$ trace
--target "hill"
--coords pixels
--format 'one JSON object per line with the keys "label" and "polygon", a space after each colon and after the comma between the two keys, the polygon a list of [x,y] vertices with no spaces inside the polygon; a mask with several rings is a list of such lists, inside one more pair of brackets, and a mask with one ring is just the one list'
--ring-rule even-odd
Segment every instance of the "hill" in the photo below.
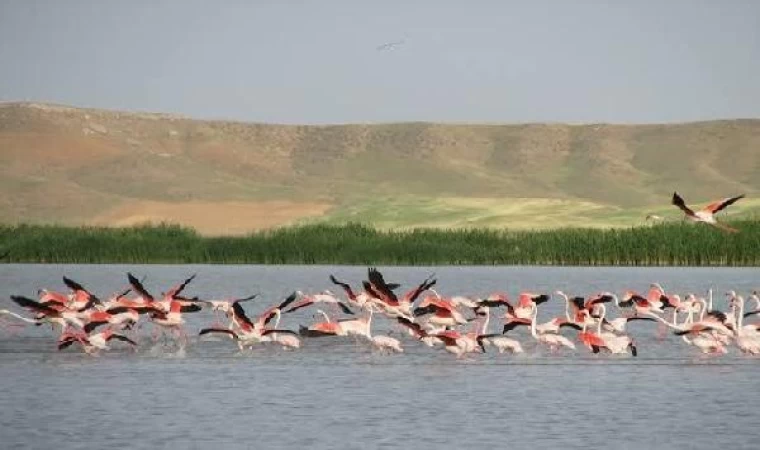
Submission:
{"label": "hill", "polygon": [[676,219],[678,212],[667,203],[676,188],[692,204],[744,192],[749,196],[726,211],[733,217],[751,216],[760,210],[760,200],[752,199],[760,188],[760,120],[729,120],[680,124],[624,125],[599,124],[581,125],[545,124],[489,125],[414,123],[366,125],[297,126],[197,120],[171,115],[120,112],[31,103],[0,103],[0,183],[4,194],[0,203],[2,222],[117,225],[167,221],[193,226],[205,234],[238,234],[251,230],[295,223],[362,221],[386,228],[483,226],[529,228],[568,226],[627,226],[641,223],[649,211]]}

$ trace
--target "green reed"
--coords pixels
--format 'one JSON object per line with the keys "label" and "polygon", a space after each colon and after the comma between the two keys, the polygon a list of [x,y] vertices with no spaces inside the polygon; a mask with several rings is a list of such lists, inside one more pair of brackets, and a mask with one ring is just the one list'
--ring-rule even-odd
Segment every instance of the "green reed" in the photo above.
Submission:
{"label": "green reed", "polygon": [[760,266],[760,221],[736,221],[731,224],[740,229],[741,233],[729,234],[708,226],[672,223],[623,229],[590,229],[570,228],[535,231],[516,231],[489,229],[417,229],[406,231],[382,231],[361,224],[299,226],[262,231],[241,237],[203,237],[192,229],[173,225],[143,226],[124,228],[43,226],[34,225],[0,226],[0,255],[8,252],[3,262],[58,263],[162,263],[291,264],[424,265],[449,264],[614,265],[741,266]]}

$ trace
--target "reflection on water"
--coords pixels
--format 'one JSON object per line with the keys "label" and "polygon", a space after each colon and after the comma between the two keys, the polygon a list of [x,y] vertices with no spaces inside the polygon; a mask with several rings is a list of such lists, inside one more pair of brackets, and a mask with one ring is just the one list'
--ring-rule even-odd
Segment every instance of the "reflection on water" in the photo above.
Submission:
{"label": "reflection on water", "polygon": [[[582,348],[553,354],[535,346],[524,329],[517,334],[527,353],[515,356],[490,353],[457,360],[452,355],[406,340],[404,355],[380,355],[356,340],[323,338],[305,341],[302,350],[290,351],[263,345],[241,353],[229,339],[193,339],[184,350],[150,343],[144,329],[137,353],[120,346],[94,359],[75,351],[56,352],[49,327],[30,327],[0,335],[0,435],[4,448],[89,448],[110,446],[148,448],[291,448],[305,446],[316,449],[381,447],[448,448],[497,446],[529,448],[706,448],[713,447],[754,448],[758,399],[758,359],[745,357],[732,348],[730,354],[718,358],[700,355],[672,335],[659,340],[655,324],[631,323],[628,331],[637,339],[640,357],[592,355]],[[147,276],[146,286],[157,293],[192,272],[199,274],[188,293],[205,297],[231,297],[260,292],[263,299],[245,305],[254,314],[297,289],[307,292],[333,288],[327,278],[330,273],[356,284],[365,275],[365,267],[183,266],[40,266],[0,265],[1,308],[17,309],[6,300],[10,293],[34,296],[37,288],[63,289],[59,278],[65,273],[104,297],[125,285],[125,271]],[[542,293],[560,289],[570,293],[587,294],[601,290],[645,289],[656,280],[669,291],[701,293],[711,287],[719,294],[730,288],[744,293],[755,288],[755,269],[730,269],[463,267],[412,268],[390,267],[382,270],[387,279],[407,286],[436,271],[441,294],[485,295],[498,289],[514,296],[523,288]],[[284,317],[282,325],[293,329],[312,320],[310,310]],[[202,312],[188,320],[191,334],[214,319]],[[562,311],[560,301],[542,306],[541,319]],[[390,322],[378,320],[378,329],[402,335]]]}

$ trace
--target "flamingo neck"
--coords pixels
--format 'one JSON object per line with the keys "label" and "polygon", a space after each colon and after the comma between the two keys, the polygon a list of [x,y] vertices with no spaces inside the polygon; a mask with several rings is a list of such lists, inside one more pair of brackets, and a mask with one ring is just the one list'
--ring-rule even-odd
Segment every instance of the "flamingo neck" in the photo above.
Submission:
{"label": "flamingo neck", "polygon": [[480,334],[487,334],[487,331],[490,319],[490,308],[486,308],[486,314],[481,330]]}
{"label": "flamingo neck", "polygon": [[598,318],[597,330],[597,334],[601,335],[601,332],[602,324],[605,318],[606,314],[606,308],[604,304],[599,304],[599,308],[601,309],[601,315],[599,319]]}
{"label": "flamingo neck", "polygon": [[745,307],[744,302],[745,304],[744,298],[738,295],[737,300],[739,303],[739,312],[738,316],[736,320],[736,332],[737,336],[741,333],[743,321],[743,319]]}
{"label": "flamingo neck", "polygon": [[708,298],[707,311],[712,311],[713,309],[713,295],[711,287],[708,291]]}
{"label": "flamingo neck", "polygon": [[565,293],[561,291],[557,294],[563,297],[565,301],[565,312],[566,318],[568,321],[572,321],[569,310],[569,298]]}
{"label": "flamingo neck", "polygon": [[[709,307],[708,304],[704,299],[700,299],[701,308],[700,312],[700,316],[699,320],[701,321],[705,319],[704,318]],[[710,290],[710,298],[712,297],[711,292]]]}
{"label": "flamingo neck", "polygon": [[369,316],[367,322],[367,337],[371,339],[371,324],[373,316],[374,309],[375,308],[371,306],[369,309]]}

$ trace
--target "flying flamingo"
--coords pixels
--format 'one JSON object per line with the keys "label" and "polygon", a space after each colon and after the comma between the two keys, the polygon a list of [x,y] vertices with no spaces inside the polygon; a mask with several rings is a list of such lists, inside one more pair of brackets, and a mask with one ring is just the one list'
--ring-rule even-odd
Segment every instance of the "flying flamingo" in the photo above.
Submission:
{"label": "flying flamingo", "polygon": [[684,212],[687,219],[694,222],[699,222],[708,224],[729,232],[738,232],[739,230],[718,222],[715,218],[714,214],[722,210],[728,206],[745,197],[744,194],[734,197],[725,198],[721,200],[711,203],[702,209],[695,211],[688,207],[681,196],[675,191],[672,198],[672,204],[676,206]]}
{"label": "flying flamingo", "polygon": [[221,323],[219,313],[229,316],[232,314],[233,304],[248,301],[256,298],[259,294],[255,294],[244,298],[225,300],[198,300],[198,302],[209,306],[214,313],[215,319],[214,327]]}
{"label": "flying flamingo", "polygon": [[390,284],[385,281],[383,275],[375,268],[368,269],[369,289],[379,299],[378,306],[381,306],[391,317],[405,316],[409,317],[412,313],[412,305],[419,295],[436,284],[436,280],[432,278],[433,274],[416,287],[407,292],[399,299],[393,291],[399,285],[395,284]]}
{"label": "flying flamingo", "polygon": [[349,284],[342,282],[338,280],[332,275],[330,275],[330,279],[332,283],[341,287],[345,291],[347,296],[350,303],[362,309],[366,303],[372,301],[372,297],[366,290],[357,294],[353,291]]}
{"label": "flying flamingo", "polygon": [[114,339],[120,340],[129,343],[134,349],[138,344],[131,339],[123,335],[115,333],[110,328],[101,332],[90,335],[77,332],[70,332],[62,334],[58,342],[58,350],[61,350],[76,342],[80,343],[83,347],[86,353],[93,354],[100,350],[109,350],[108,342]]}
{"label": "flying flamingo", "polygon": [[310,295],[304,295],[301,291],[297,291],[297,294],[303,298],[299,301],[293,304],[288,310],[284,311],[285,313],[289,313],[316,303],[326,303],[331,304],[334,306],[339,306],[342,311],[346,314],[354,315],[354,313],[347,305],[339,300],[333,293],[328,290],[321,293]]}
{"label": "flying flamingo", "polygon": [[71,309],[77,309],[88,308],[95,304],[102,305],[102,301],[83,287],[82,285],[64,276],[63,281],[73,292],[67,307]]}
{"label": "flying flamingo", "polygon": [[73,326],[80,329],[85,325],[78,317],[78,311],[69,311],[62,305],[55,303],[40,303],[26,297],[15,295],[11,295],[11,300],[20,306],[28,309],[38,314],[37,319],[42,319],[60,325],[63,330],[69,326]]}
{"label": "flying flamingo", "polygon": [[299,332],[301,336],[313,337],[330,336],[345,336],[347,335],[346,331],[342,328],[340,323],[331,321],[328,315],[318,308],[317,313],[322,315],[325,319],[324,321],[313,324],[308,327],[301,326]]}

